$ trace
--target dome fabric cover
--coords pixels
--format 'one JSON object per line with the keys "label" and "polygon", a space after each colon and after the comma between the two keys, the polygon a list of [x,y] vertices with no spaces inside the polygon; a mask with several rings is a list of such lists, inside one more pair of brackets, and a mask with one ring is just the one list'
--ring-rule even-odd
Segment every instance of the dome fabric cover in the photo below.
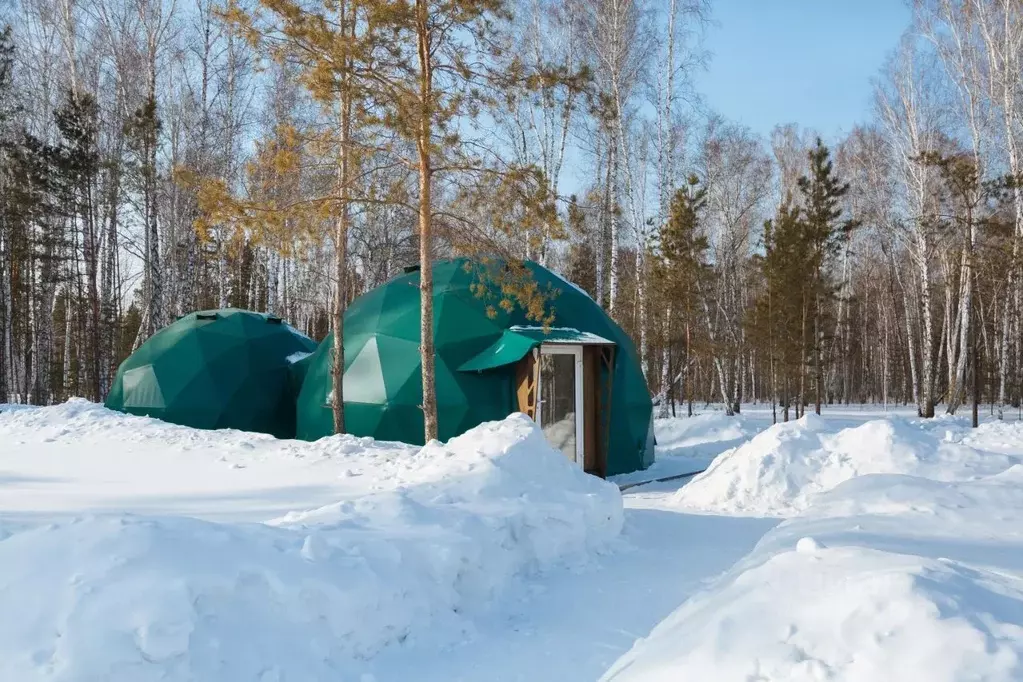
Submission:
{"label": "dome fabric cover", "polygon": [[[417,270],[398,277],[354,300],[345,315],[345,368],[343,388],[346,430],[353,435],[422,444],[424,436],[420,355],[420,275]],[[501,265],[491,261],[489,265],[463,258],[433,264],[434,326],[439,437],[445,441],[483,422],[501,419],[516,411],[513,364],[484,371],[466,371],[467,362],[499,341],[506,330],[518,325],[537,325],[518,304],[508,311],[480,291],[500,288],[488,279],[487,270]],[[607,475],[647,468],[654,458],[651,430],[652,403],[636,350],[630,338],[586,293],[541,266],[526,262],[529,279],[547,296],[546,306],[554,327],[568,327],[613,341],[616,346],[610,413],[610,437]],[[307,372],[298,401],[297,437],[311,441],[332,433],[331,389],[332,337],[327,337],[308,361]]]}
{"label": "dome fabric cover", "polygon": [[191,313],[156,333],[121,364],[105,403],[108,408],[132,414],[158,418],[168,422],[203,429],[229,428],[266,433],[282,438],[294,437],[296,388],[291,365],[316,350],[316,344],[277,317],[238,309],[224,309]]}

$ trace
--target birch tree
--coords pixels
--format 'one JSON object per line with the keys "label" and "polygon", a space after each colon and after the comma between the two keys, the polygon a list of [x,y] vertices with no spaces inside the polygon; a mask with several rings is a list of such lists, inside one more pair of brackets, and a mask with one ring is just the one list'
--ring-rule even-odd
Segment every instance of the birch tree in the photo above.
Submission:
{"label": "birch tree", "polygon": [[886,76],[876,93],[876,108],[887,133],[886,140],[899,186],[896,198],[902,210],[901,218],[897,215],[890,218],[888,227],[908,251],[914,270],[913,285],[908,286],[913,295],[906,297],[907,310],[919,310],[919,334],[907,316],[908,347],[912,358],[916,357],[914,338],[919,338],[920,373],[917,393],[919,401],[918,408],[922,417],[933,417],[935,406],[934,385],[936,377],[936,334],[934,314],[932,269],[937,246],[932,223],[929,219],[932,209],[928,197],[934,178],[933,169],[916,161],[926,152],[935,147],[937,126],[934,90],[927,86],[925,79],[933,73],[933,68],[919,52],[912,35],[903,39],[896,57],[888,64]]}

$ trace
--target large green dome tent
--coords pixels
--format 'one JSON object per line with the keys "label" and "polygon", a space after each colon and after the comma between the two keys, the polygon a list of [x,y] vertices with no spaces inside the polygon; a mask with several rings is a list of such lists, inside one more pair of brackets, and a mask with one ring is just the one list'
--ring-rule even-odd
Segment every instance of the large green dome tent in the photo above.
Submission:
{"label": "large green dome tent", "polygon": [[155,334],[120,365],[106,402],[106,407],[127,413],[158,418],[173,423],[204,429],[228,428],[267,433],[280,438],[292,438],[295,434],[295,405],[300,379],[294,376],[295,363],[316,350],[317,344],[275,316],[236,309],[223,309],[197,312],[185,316]]}
{"label": "large green dome tent", "polygon": [[[521,410],[548,421],[563,420],[562,425],[541,423],[550,440],[562,448],[567,440],[578,443],[576,459],[582,464],[584,444],[586,469],[603,476],[647,468],[653,461],[652,402],[635,347],[627,334],[584,292],[538,264],[525,263],[529,278],[546,297],[544,325],[529,317],[522,305],[502,306],[486,293],[499,286],[488,272],[503,265],[458,259],[433,264],[434,325],[439,436],[443,441],[485,421],[500,419]],[[424,435],[421,386],[419,271],[414,269],[355,299],[345,314],[345,427],[350,434],[422,444]],[[328,336],[307,363],[297,411],[297,437],[311,441],[332,433],[331,378],[332,338]]]}

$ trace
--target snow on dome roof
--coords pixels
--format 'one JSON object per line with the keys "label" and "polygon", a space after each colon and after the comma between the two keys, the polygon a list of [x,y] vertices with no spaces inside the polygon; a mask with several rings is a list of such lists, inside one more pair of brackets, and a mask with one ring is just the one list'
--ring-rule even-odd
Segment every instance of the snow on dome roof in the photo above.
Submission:
{"label": "snow on dome roof", "polygon": [[525,335],[545,343],[560,344],[591,344],[616,345],[613,341],[589,332],[585,332],[569,327],[551,327],[515,325],[509,328],[510,331]]}

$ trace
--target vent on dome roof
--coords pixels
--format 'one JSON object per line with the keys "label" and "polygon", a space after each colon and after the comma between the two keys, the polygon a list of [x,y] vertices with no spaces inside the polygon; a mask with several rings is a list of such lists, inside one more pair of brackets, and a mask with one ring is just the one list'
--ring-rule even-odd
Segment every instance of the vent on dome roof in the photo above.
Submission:
{"label": "vent on dome roof", "polygon": [[210,321],[215,320],[219,318],[218,314],[214,312],[210,313],[197,313],[196,318],[197,320]]}

